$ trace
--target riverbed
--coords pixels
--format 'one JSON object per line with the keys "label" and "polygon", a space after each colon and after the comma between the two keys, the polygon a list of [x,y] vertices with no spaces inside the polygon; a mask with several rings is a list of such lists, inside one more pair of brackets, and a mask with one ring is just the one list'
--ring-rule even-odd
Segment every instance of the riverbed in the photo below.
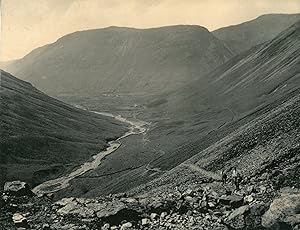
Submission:
{"label": "riverbed", "polygon": [[129,126],[129,130],[122,136],[115,140],[109,142],[109,147],[102,151],[92,157],[92,159],[84,163],[70,173],[64,176],[51,180],[44,182],[33,189],[33,192],[37,194],[53,193],[66,188],[69,186],[69,182],[73,179],[80,176],[89,171],[97,168],[101,163],[104,157],[116,151],[122,144],[121,140],[129,136],[133,135],[137,135],[144,134],[147,130],[147,123],[142,121],[136,120],[130,120],[119,115],[115,115],[105,112],[91,111],[97,114],[104,116],[111,117],[121,122],[125,123]]}

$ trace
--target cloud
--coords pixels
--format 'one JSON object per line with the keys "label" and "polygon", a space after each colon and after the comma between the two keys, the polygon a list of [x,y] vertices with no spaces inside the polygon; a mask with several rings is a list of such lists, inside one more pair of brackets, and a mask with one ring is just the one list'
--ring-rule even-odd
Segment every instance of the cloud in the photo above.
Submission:
{"label": "cloud", "polygon": [[1,48],[0,59],[5,60],[21,57],[35,48],[54,41],[65,34],[80,30],[105,27],[113,25],[143,28],[154,27],[176,24],[195,24],[202,25],[211,30],[232,24],[235,24],[252,19],[262,14],[271,13],[300,13],[300,0],[253,0],[249,1],[245,0],[2,0],[1,8],[2,10],[2,21]]}

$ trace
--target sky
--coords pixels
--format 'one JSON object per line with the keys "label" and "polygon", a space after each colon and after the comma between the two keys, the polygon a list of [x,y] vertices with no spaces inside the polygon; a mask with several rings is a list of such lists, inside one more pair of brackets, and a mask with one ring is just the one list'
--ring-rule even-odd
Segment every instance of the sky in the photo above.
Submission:
{"label": "sky", "polygon": [[141,28],[158,27],[167,25],[182,24],[194,24],[203,26],[211,30],[230,25],[239,23],[253,19],[263,14],[274,13],[300,13],[300,0],[0,0],[1,8],[1,12],[0,61],[5,61],[20,58],[36,48],[55,41],[64,35],[75,31],[106,27],[109,26],[123,26]]}

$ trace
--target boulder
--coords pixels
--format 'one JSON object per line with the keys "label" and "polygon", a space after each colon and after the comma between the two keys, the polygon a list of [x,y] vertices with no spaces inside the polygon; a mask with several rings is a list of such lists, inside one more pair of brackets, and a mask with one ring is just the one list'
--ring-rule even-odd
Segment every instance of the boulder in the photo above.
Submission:
{"label": "boulder", "polygon": [[193,196],[194,192],[192,189],[190,189],[186,190],[183,194],[183,196]]}
{"label": "boulder", "polygon": [[101,228],[101,230],[109,230],[110,229],[110,225],[108,223],[104,224]]}
{"label": "boulder", "polygon": [[68,197],[70,198],[64,198],[54,203],[57,205],[61,206],[65,206],[70,203],[74,201],[76,199],[72,197]]}
{"label": "boulder", "polygon": [[266,211],[269,205],[263,202],[258,202],[260,203],[251,203],[250,205],[250,209],[246,216],[245,217],[246,224],[249,229],[252,229],[261,228],[262,217],[263,215]]}
{"label": "boulder", "polygon": [[266,205],[263,203],[254,203],[256,204],[246,205],[242,206],[236,209],[225,219],[225,223],[234,229],[260,229],[261,227],[261,219],[266,209]]}
{"label": "boulder", "polygon": [[12,218],[14,223],[17,228],[29,228],[29,226],[27,220],[23,215],[19,213],[15,213]]}
{"label": "boulder", "polygon": [[105,218],[110,217],[115,215],[122,210],[125,210],[127,207],[124,203],[117,200],[97,202],[97,201],[92,199],[78,198],[77,199],[73,198],[65,198],[61,200],[54,203],[59,206],[61,206],[60,207],[57,212],[61,215],[63,215],[74,214],[83,218],[93,218],[97,216],[99,218]]}
{"label": "boulder", "polygon": [[262,194],[266,193],[267,189],[267,187],[263,185],[262,184],[259,188],[259,192]]}
{"label": "boulder", "polygon": [[248,187],[247,185],[246,192],[248,195],[249,195],[254,192],[256,191],[254,185],[249,185]]}
{"label": "boulder", "polygon": [[97,209],[97,217],[99,218],[108,217],[116,214],[120,211],[126,208],[126,205],[123,203],[118,201],[114,201],[112,202],[101,205],[103,206],[100,209],[100,205]]}
{"label": "boulder", "polygon": [[187,202],[192,203],[193,203],[197,201],[197,199],[190,196],[187,196],[184,198]]}
{"label": "boulder", "polygon": [[169,214],[166,212],[162,212],[160,216],[161,219],[163,219]]}
{"label": "boulder", "polygon": [[215,208],[216,207],[216,203],[214,202],[208,202],[208,207],[211,208]]}
{"label": "boulder", "polygon": [[254,199],[252,195],[248,195],[244,197],[244,201],[245,203],[249,203],[253,202]]}
{"label": "boulder", "polygon": [[300,190],[290,190],[283,192],[279,198],[274,199],[274,200],[271,204],[269,209],[263,216],[262,221],[262,225],[267,228],[278,229],[280,229],[282,225],[289,226],[295,226],[299,224],[300,224],[300,214],[299,216],[300,208]]}
{"label": "boulder", "polygon": [[141,225],[144,226],[148,225],[150,222],[151,221],[147,218],[143,218],[142,221]]}
{"label": "boulder", "polygon": [[151,213],[150,218],[153,222],[155,220],[159,217],[158,214],[154,213]]}
{"label": "boulder", "polygon": [[225,223],[232,227],[232,228],[237,229],[244,229],[246,225],[245,220],[245,215],[249,210],[249,206],[247,205],[240,207],[234,210],[228,217],[225,221]]}
{"label": "boulder", "polygon": [[160,213],[167,209],[165,200],[164,200],[160,197],[152,197],[150,198],[144,198],[139,200],[139,204],[150,212],[155,212]]}
{"label": "boulder", "polygon": [[121,229],[122,230],[124,230],[129,229],[133,227],[133,224],[129,222],[122,224]]}
{"label": "boulder", "polygon": [[220,203],[225,205],[229,205],[235,208],[239,207],[243,205],[243,198],[242,196],[234,195],[224,195],[219,198]]}
{"label": "boulder", "polygon": [[120,201],[131,204],[137,204],[138,202],[138,200],[134,198],[121,198]]}
{"label": "boulder", "polygon": [[94,210],[87,207],[81,203],[79,203],[76,199],[72,198],[66,198],[56,203],[62,205],[62,204],[66,205],[64,206],[57,211],[60,215],[63,215],[74,214],[84,218],[90,218],[95,216],[95,212]]}
{"label": "boulder", "polygon": [[6,182],[4,186],[4,192],[10,194],[8,195],[17,196],[34,196],[34,194],[31,190],[29,186],[26,182],[17,181],[13,181],[11,182]]}
{"label": "boulder", "polygon": [[214,191],[211,191],[209,195],[208,193],[208,197],[211,199],[217,199],[218,197],[218,193]]}
{"label": "boulder", "polygon": [[44,193],[46,194],[42,194],[42,196],[50,200],[53,200],[54,198],[54,194],[52,193]]}
{"label": "boulder", "polygon": [[46,223],[42,225],[42,229],[45,230],[50,230],[51,229],[49,224]]}

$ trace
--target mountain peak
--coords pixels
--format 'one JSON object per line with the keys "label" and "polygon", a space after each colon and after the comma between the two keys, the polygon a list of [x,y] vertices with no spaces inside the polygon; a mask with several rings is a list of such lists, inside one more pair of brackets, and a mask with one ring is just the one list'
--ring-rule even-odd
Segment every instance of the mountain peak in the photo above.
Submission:
{"label": "mountain peak", "polygon": [[139,29],[123,27],[111,27],[77,32],[64,36],[52,44],[33,51],[22,59],[13,63],[7,69],[17,75],[33,83],[39,88],[47,92],[54,93],[66,91],[87,92],[119,92],[128,93],[134,89],[134,93],[156,93],[173,90],[188,81],[199,78],[217,66],[229,60],[233,55],[224,43],[213,36],[206,28],[195,25],[176,25],[145,29]]}

